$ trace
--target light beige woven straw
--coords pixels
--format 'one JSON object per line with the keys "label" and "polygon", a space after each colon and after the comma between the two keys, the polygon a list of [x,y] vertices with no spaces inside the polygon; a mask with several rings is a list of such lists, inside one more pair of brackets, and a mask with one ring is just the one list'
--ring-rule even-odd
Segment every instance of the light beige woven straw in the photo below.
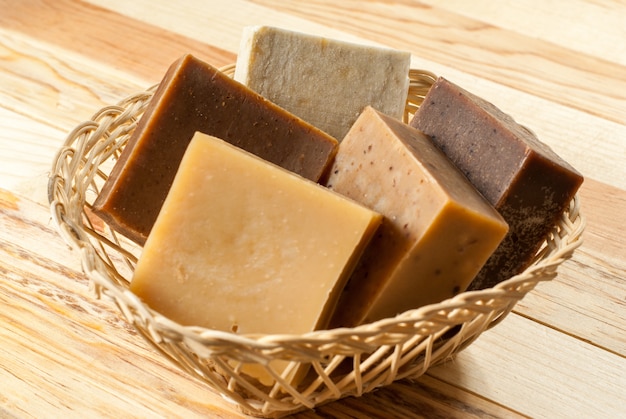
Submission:
{"label": "light beige woven straw", "polygon": [[[398,316],[353,328],[318,331],[302,335],[241,335],[195,327],[182,326],[149,309],[127,288],[141,248],[111,230],[90,213],[89,208],[152,96],[155,88],[130,96],[116,105],[102,108],[88,121],[73,129],[55,158],[49,182],[49,196],[52,216],[62,236],[81,259],[83,269],[97,297],[107,296],[116,304],[122,314],[155,349],[182,369],[203,381],[212,389],[246,413],[266,417],[275,417],[351,395],[358,396],[402,378],[420,376],[431,366],[451,357],[476,339],[482,332],[500,322],[524,296],[540,282],[552,279],[561,263],[570,257],[581,242],[584,220],[579,211],[579,201],[576,197],[554,227],[545,244],[526,271],[490,289],[462,293],[449,300],[406,312]],[[404,118],[408,120],[415,111],[435,79],[434,75],[425,71],[411,70],[411,85]],[[242,366],[254,363],[274,377],[272,385],[263,385],[242,372]],[[285,377],[303,365],[309,371],[305,380],[295,389]],[[275,369],[275,360],[286,360],[289,367]],[[221,70],[232,75],[233,65]]]}

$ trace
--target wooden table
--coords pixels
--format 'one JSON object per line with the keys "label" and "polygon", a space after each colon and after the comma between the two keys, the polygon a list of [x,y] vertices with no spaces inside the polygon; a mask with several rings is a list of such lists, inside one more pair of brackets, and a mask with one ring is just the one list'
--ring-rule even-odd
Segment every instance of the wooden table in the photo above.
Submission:
{"label": "wooden table", "polygon": [[418,380],[400,382],[360,398],[337,401],[296,417],[586,417],[609,418],[626,417],[626,242],[624,231],[626,205],[626,2],[614,0],[573,0],[568,2],[463,0],[417,1],[310,0],[305,2],[258,1],[54,0],[0,0],[0,417],[242,417],[238,411],[206,387],[173,368],[129,328],[108,301],[93,299],[76,257],[60,239],[49,218],[46,194],[47,175],[54,153],[70,130],[99,109],[159,81],[170,62],[189,51],[218,66],[234,62],[242,26],[254,24],[274,25],[352,41],[372,42],[412,52],[414,68],[424,68],[445,76],[493,102],[528,126],[587,177],[580,194],[587,223],[584,245],[560,269],[557,279],[543,284],[524,299],[504,322],[484,334],[450,363],[434,368]]}

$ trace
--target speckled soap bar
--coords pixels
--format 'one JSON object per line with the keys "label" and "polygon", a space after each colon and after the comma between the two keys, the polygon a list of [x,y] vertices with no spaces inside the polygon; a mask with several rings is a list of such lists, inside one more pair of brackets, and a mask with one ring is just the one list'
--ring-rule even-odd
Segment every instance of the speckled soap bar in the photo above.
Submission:
{"label": "speckled soap bar", "polygon": [[339,146],[336,158],[331,168],[327,186],[383,215],[382,223],[360,260],[342,295],[331,326],[349,326],[393,316],[404,311],[449,298],[464,290],[499,244],[508,228],[501,216],[487,202],[425,134],[395,119],[367,107]]}
{"label": "speckled soap bar", "polygon": [[465,90],[443,78],[439,78],[430,90],[410,124],[430,136],[437,145],[455,163],[474,185],[503,216],[510,226],[510,231],[503,242],[471,284],[470,289],[481,289],[490,287],[520,272],[525,269],[559,216],[570,202],[583,181],[584,177],[527,129],[489,102]]}
{"label": "speckled soap bar", "polygon": [[267,26],[244,27],[234,78],[272,101],[341,141],[361,112],[368,105],[399,120],[403,116],[409,83],[410,53],[386,48],[356,44]]}

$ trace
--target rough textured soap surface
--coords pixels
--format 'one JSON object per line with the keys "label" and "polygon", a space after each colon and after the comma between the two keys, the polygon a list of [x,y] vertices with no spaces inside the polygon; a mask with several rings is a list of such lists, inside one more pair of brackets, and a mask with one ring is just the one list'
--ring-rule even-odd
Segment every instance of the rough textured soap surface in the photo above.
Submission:
{"label": "rough textured soap surface", "polygon": [[404,311],[444,300],[464,290],[505,235],[508,227],[502,218],[473,187],[426,135],[398,121],[367,107],[341,143],[327,183],[327,187],[359,202],[384,216],[383,222],[365,252],[343,292],[331,326],[347,326],[393,316]]}
{"label": "rough textured soap surface", "polygon": [[399,119],[403,116],[409,81],[410,53],[401,51],[361,45],[265,26],[244,28],[234,78],[267,98],[340,140],[344,137],[365,106],[369,105],[386,114]]}
{"label": "rough textured soap surface", "polygon": [[152,308],[180,323],[239,333],[303,333],[326,327],[329,315],[333,310],[339,293],[363,248],[380,222],[380,215],[321,186],[278,167],[216,138],[198,133],[190,143],[170,191],[137,264],[130,289]]}
{"label": "rough textured soap surface", "polygon": [[325,133],[289,113],[237,82],[226,76],[210,65],[190,55],[185,55],[171,65],[138,125],[94,204],[94,210],[113,228],[140,244],[144,242],[157,216],[189,142],[197,130],[220,138],[278,165],[314,181],[323,176],[336,150],[337,141]]}
{"label": "rough textured soap surface", "polygon": [[551,228],[574,196],[584,179],[578,172],[527,129],[489,102],[440,77],[432,87],[410,124],[429,135],[438,146],[460,169],[475,186],[503,216],[510,226],[510,230],[504,241],[472,283],[469,289],[481,289],[490,287],[520,272],[527,267]]}

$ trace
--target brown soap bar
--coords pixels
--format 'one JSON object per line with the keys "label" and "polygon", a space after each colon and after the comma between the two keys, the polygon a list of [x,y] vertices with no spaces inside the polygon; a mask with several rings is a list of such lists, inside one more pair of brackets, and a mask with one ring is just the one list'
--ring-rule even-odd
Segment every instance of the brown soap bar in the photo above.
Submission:
{"label": "brown soap bar", "polygon": [[323,176],[336,152],[337,141],[325,133],[284,110],[208,64],[190,55],[185,55],[171,65],[123,152],[93,205],[95,212],[113,228],[138,243],[143,245],[155,221],[172,183],[184,153],[195,132],[200,132],[217,137],[284,168],[316,182]]}
{"label": "brown soap bar", "polygon": [[473,281],[469,289],[482,289],[490,287],[524,270],[529,264],[551,228],[574,196],[583,181],[583,176],[527,129],[489,102],[465,90],[443,78],[439,78],[431,88],[410,124],[430,136],[440,149],[452,160],[474,185],[502,215],[509,225],[509,232],[502,243]]}

